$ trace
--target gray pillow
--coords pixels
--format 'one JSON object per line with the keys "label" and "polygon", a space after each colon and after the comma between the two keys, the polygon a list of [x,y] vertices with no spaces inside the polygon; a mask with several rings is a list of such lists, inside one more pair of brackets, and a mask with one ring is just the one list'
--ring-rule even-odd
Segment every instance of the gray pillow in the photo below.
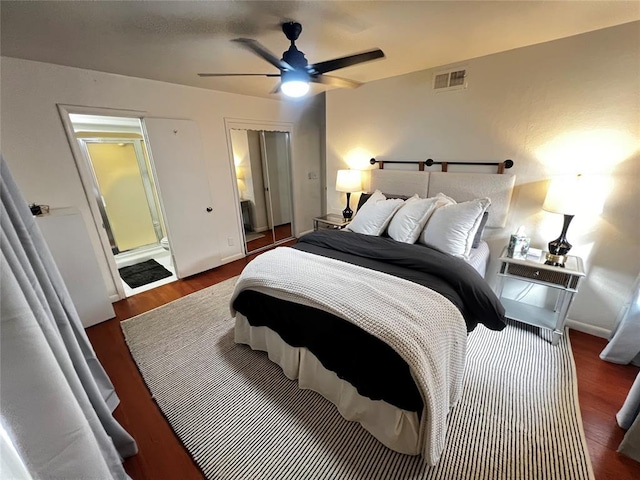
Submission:
{"label": "gray pillow", "polygon": [[472,244],[472,248],[478,248],[479,245],[482,238],[483,231],[487,222],[489,212],[485,211],[481,220],[481,222],[478,229],[476,233]]}
{"label": "gray pillow", "polygon": [[[362,193],[358,202],[356,213],[360,209],[365,202],[370,198],[373,193]],[[405,200],[409,198],[410,197],[405,195],[391,194],[383,193],[384,196],[388,199],[394,199],[399,198]]]}

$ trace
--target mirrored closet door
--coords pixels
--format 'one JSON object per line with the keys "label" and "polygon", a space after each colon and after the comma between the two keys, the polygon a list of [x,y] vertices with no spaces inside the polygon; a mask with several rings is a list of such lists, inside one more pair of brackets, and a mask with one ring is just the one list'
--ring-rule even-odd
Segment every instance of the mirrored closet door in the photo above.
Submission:
{"label": "mirrored closet door", "polygon": [[290,170],[290,137],[288,132],[240,129],[231,129],[230,134],[239,200],[239,206],[242,216],[245,241],[245,249],[247,253],[257,251],[293,237],[293,217],[291,175]]}

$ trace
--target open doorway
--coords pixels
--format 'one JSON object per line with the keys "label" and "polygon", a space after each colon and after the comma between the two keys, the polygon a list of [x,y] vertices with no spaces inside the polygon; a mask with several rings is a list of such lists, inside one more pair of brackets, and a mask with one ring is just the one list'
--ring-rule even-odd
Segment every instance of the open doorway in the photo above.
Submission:
{"label": "open doorway", "polygon": [[68,113],[82,159],[75,159],[84,163],[85,170],[91,174],[82,179],[91,201],[95,202],[113,256],[120,281],[118,290],[127,297],[173,281],[177,279],[173,263],[161,206],[152,166],[144,138],[140,118]]}

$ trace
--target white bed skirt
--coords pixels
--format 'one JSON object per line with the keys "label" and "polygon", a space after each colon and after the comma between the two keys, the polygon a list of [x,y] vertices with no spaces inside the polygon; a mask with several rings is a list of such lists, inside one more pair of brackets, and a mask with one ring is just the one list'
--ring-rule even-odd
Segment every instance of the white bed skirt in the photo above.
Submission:
{"label": "white bed skirt", "polygon": [[238,312],[236,316],[235,333],[235,342],[248,345],[253,349],[267,352],[269,359],[280,366],[287,377],[293,380],[297,379],[300,388],[312,390],[322,395],[336,406],[339,412],[345,419],[358,422],[377,439],[387,447],[404,454],[415,455],[420,454],[419,441],[419,420],[417,412],[406,411],[381,400],[372,400],[359,394],[352,385],[324,367],[314,354],[304,347],[291,347],[275,332],[267,327],[252,327],[244,316]]}

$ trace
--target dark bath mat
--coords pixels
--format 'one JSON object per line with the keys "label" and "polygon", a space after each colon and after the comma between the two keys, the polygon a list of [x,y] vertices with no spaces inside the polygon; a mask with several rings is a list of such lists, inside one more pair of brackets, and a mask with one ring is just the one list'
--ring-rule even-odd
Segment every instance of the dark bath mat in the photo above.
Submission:
{"label": "dark bath mat", "polygon": [[153,258],[142,263],[120,268],[119,271],[121,278],[132,288],[136,288],[168,277],[172,275],[172,273],[156,261]]}

